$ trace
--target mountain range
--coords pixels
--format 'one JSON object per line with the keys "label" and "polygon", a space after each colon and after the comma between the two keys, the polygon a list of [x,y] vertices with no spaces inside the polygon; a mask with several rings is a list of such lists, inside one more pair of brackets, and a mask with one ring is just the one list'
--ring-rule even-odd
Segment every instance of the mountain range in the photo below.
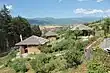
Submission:
{"label": "mountain range", "polygon": [[28,17],[28,20],[30,24],[41,25],[63,25],[76,24],[81,24],[91,22],[98,20],[102,19],[100,18],[102,17],[87,17],[73,18],[57,18],[48,17],[44,18],[35,18],[29,19]]}

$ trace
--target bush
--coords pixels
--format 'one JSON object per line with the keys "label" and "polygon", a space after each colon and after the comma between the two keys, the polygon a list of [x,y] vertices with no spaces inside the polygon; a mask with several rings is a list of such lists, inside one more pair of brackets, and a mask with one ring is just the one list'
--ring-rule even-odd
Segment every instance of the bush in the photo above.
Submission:
{"label": "bush", "polygon": [[69,49],[69,47],[71,44],[74,45],[74,40],[72,39],[67,39],[63,40],[59,42],[52,47],[55,52],[57,51],[61,51],[64,50]]}
{"label": "bush", "polygon": [[44,55],[46,54],[39,54],[41,55],[37,55],[36,58],[36,59],[31,60],[30,65],[31,63],[32,68],[34,69],[36,73],[50,73],[54,71],[55,73],[61,70],[64,70],[65,69],[67,62],[66,64],[66,60],[62,57],[58,57],[50,56],[52,57],[48,56]]}
{"label": "bush", "polygon": [[61,56],[55,59],[50,60],[50,62],[48,63],[53,64],[54,68],[54,71],[58,72],[59,71],[64,70],[66,67],[67,62],[66,61],[63,56]]}
{"label": "bush", "polygon": [[66,59],[68,64],[67,67],[68,68],[72,67],[76,67],[81,64],[83,54],[83,50],[84,46],[82,42],[78,41],[76,41],[75,44],[76,45],[70,44],[70,46],[68,46],[69,51],[65,54],[65,59]]}
{"label": "bush", "polygon": [[42,46],[40,50],[42,51],[40,52],[47,53],[52,53],[53,51],[52,47],[49,45],[50,46],[46,45],[48,46]]}
{"label": "bush", "polygon": [[9,66],[13,68],[16,72],[20,72],[25,73],[27,69],[26,70],[25,60],[21,59],[18,59],[12,62],[10,62]]}
{"label": "bush", "polygon": [[87,66],[88,64],[87,68],[88,66],[88,72],[91,73],[108,73],[106,72],[110,71],[110,63],[109,65],[110,61],[110,57],[107,52],[104,52],[104,51],[100,49],[96,49],[93,54],[93,59],[89,62],[88,62]]}
{"label": "bush", "polygon": [[53,45],[50,46],[50,45],[42,47],[41,50],[42,52],[46,53],[50,53],[59,51],[68,50],[71,45],[74,46],[75,44],[75,43],[74,39],[65,39],[61,41],[53,44]]}
{"label": "bush", "polygon": [[106,73],[106,70],[103,64],[104,63],[102,63],[99,61],[94,61],[94,60],[88,63],[88,73]]}
{"label": "bush", "polygon": [[12,58],[16,57],[17,50],[16,52],[16,50],[12,50],[8,55]]}
{"label": "bush", "polygon": [[40,55],[36,55],[36,58],[30,61],[30,63],[32,67],[35,71],[36,73],[40,72],[38,73],[45,73],[45,71],[43,67],[45,66],[43,65],[49,62],[50,57],[48,57],[44,54],[38,54]]}
{"label": "bush", "polygon": [[81,64],[81,55],[83,55],[79,52],[74,50],[75,51],[71,50],[65,54],[65,60],[66,58],[68,65],[67,63],[67,68],[76,67]]}

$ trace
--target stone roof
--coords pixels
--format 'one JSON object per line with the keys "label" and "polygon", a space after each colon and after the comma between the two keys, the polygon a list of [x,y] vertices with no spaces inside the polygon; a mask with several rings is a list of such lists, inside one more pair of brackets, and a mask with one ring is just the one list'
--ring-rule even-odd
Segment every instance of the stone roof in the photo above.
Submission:
{"label": "stone roof", "polygon": [[72,27],[71,30],[76,30],[78,28],[80,30],[91,30],[93,29],[87,26],[82,24],[78,24],[78,25]]}
{"label": "stone roof", "polygon": [[50,40],[45,39],[41,37],[35,36],[34,35],[30,37],[14,45],[20,45],[18,46],[23,45],[40,45],[44,44]]}
{"label": "stone roof", "polygon": [[46,33],[45,34],[46,37],[51,36],[57,36],[58,34],[54,32],[50,31],[49,31]]}

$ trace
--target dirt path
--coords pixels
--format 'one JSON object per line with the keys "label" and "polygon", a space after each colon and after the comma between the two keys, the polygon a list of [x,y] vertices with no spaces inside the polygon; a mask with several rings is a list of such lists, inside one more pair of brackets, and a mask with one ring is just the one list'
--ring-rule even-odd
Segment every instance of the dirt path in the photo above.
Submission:
{"label": "dirt path", "polygon": [[81,64],[80,67],[79,66],[76,70],[72,70],[74,71],[70,73],[87,73],[87,68],[86,64]]}

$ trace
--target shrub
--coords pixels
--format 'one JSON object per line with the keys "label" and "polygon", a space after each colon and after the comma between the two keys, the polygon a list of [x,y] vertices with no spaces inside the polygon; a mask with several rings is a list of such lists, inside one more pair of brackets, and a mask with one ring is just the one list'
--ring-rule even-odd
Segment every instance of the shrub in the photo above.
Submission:
{"label": "shrub", "polygon": [[61,41],[53,44],[52,46],[46,46],[42,47],[41,51],[45,53],[50,53],[64,50],[69,49],[70,46],[74,46],[75,44],[75,43],[74,39],[65,39]]}
{"label": "shrub", "polygon": [[48,46],[42,46],[40,50],[42,51],[40,52],[47,53],[52,53],[53,51],[52,47],[51,47],[47,45]]}
{"label": "shrub", "polygon": [[84,46],[82,42],[76,41],[75,44],[76,45],[70,44],[70,46],[68,46],[69,51],[65,54],[65,59],[66,59],[68,64],[67,67],[67,68],[75,66],[73,67],[76,67],[81,64],[81,60],[83,55],[83,50]]}
{"label": "shrub", "polygon": [[16,50],[12,50],[8,55],[12,58],[16,57],[17,50],[16,52]]}
{"label": "shrub", "polygon": [[12,62],[10,62],[9,66],[13,68],[16,72],[20,72],[25,73],[27,69],[26,70],[25,60],[21,59],[18,59]]}
{"label": "shrub", "polygon": [[32,68],[34,69],[36,73],[51,73],[53,71],[58,72],[56,71],[64,70],[66,65],[67,64],[65,59],[62,57],[57,57],[51,56],[51,57],[44,54],[39,54],[41,55],[37,55],[36,58],[36,59],[31,60],[30,65],[31,63]]}
{"label": "shrub", "polygon": [[52,48],[55,52],[57,51],[68,50],[71,45],[72,47],[76,44],[73,42],[76,42],[72,39],[65,39],[55,44]]}
{"label": "shrub", "polygon": [[106,73],[106,69],[104,67],[103,63],[102,63],[99,61],[94,61],[94,60],[88,63],[88,73]]}
{"label": "shrub", "polygon": [[36,73],[40,72],[38,73],[45,73],[45,71],[43,67],[44,67],[44,64],[48,63],[50,58],[51,57],[48,57],[44,54],[38,54],[40,55],[36,55],[36,58],[30,61],[30,63],[32,67],[36,72]]}
{"label": "shrub", "polygon": [[46,63],[43,68],[44,68],[45,72],[48,73],[52,72],[56,73],[65,69],[66,69],[66,64],[67,64],[65,59],[63,57],[59,57],[55,59],[53,58],[50,59],[49,63]]}
{"label": "shrub", "polygon": [[110,61],[110,57],[107,52],[104,52],[104,51],[100,49],[96,49],[93,54],[93,59],[89,62],[88,62],[87,66],[88,64],[87,68],[88,66],[88,72],[91,73],[108,73],[106,72],[110,71],[110,63],[109,65]]}
{"label": "shrub", "polygon": [[76,67],[80,64],[81,64],[81,55],[83,55],[79,52],[74,50],[75,51],[71,50],[65,54],[65,60],[66,58],[68,65],[67,63],[67,68]]}

